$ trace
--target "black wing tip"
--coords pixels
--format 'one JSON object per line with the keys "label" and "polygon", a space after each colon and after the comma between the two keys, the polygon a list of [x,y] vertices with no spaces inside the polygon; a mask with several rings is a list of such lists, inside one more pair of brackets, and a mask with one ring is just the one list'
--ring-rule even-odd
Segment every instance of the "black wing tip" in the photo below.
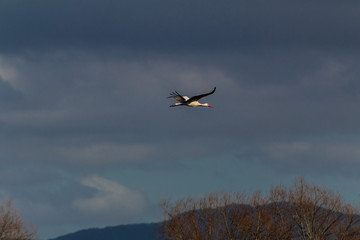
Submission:
{"label": "black wing tip", "polygon": [[166,98],[172,98],[177,96],[181,96],[177,91],[173,91],[175,92],[172,92],[168,95],[171,95]]}

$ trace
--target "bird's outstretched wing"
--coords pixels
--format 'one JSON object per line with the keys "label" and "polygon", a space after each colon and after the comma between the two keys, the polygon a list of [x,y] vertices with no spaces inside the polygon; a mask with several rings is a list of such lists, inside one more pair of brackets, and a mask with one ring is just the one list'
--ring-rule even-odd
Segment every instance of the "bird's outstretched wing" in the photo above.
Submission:
{"label": "bird's outstretched wing", "polygon": [[170,93],[170,96],[167,98],[173,98],[178,101],[178,102],[183,103],[187,100],[189,99],[185,96],[180,95],[177,91]]}
{"label": "bird's outstretched wing", "polygon": [[197,101],[202,98],[212,94],[215,92],[216,88],[215,86],[214,89],[210,92],[208,93],[195,96],[194,96],[187,100],[188,102]]}

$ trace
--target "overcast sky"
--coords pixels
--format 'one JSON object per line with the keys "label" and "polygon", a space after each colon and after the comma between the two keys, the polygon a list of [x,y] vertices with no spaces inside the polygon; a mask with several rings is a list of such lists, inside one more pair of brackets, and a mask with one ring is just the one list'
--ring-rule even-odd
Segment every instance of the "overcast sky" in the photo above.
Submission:
{"label": "overcast sky", "polygon": [[[360,204],[360,7],[358,1],[328,1],[206,0],[85,0],[0,0],[0,200],[12,199],[28,223],[38,227],[39,238],[46,239],[84,228],[133,223],[160,221],[162,216],[157,204],[163,199],[177,199],[189,196],[199,197],[208,192],[268,190],[270,186],[280,184],[289,185],[296,177],[305,176],[306,180],[339,192],[348,202]],[[211,91],[215,85],[216,93],[202,100],[216,108],[168,108],[174,101],[165,97],[174,90],[189,96]]]}

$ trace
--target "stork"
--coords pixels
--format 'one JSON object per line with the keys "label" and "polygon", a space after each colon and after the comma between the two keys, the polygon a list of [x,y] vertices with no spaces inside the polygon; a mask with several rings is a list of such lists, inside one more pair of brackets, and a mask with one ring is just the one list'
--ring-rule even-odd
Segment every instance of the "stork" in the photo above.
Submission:
{"label": "stork", "polygon": [[199,103],[198,100],[199,100],[204,97],[205,97],[214,93],[216,89],[216,87],[214,87],[214,88],[211,92],[199,95],[194,96],[190,98],[189,97],[180,95],[177,91],[171,93],[169,97],[167,98],[173,98],[178,101],[178,102],[172,105],[169,106],[171,107],[181,106],[198,107],[206,107],[215,108],[207,103]]}

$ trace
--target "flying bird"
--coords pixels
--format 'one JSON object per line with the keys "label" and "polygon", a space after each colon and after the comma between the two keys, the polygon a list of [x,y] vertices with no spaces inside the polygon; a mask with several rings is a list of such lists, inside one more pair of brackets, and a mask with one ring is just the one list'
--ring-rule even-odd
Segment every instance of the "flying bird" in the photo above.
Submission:
{"label": "flying bird", "polygon": [[199,100],[204,97],[205,97],[214,93],[216,89],[216,87],[214,87],[214,88],[211,92],[195,96],[194,96],[190,98],[189,97],[180,95],[177,91],[171,93],[169,97],[167,98],[173,98],[178,101],[178,102],[172,105],[169,106],[171,107],[181,106],[198,107],[206,107],[215,108],[207,103],[199,103],[198,100]]}

